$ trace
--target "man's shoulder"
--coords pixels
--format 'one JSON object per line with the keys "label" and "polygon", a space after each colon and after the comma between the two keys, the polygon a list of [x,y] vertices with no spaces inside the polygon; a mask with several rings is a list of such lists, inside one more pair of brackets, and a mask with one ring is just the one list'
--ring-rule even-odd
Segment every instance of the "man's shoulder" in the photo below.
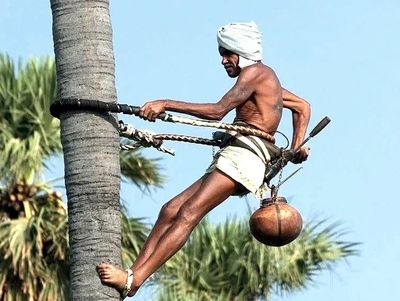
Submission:
{"label": "man's shoulder", "polygon": [[272,68],[268,66],[261,62],[258,62],[258,63],[248,66],[242,69],[240,75],[244,77],[260,77],[260,76],[264,77],[275,76],[275,73]]}

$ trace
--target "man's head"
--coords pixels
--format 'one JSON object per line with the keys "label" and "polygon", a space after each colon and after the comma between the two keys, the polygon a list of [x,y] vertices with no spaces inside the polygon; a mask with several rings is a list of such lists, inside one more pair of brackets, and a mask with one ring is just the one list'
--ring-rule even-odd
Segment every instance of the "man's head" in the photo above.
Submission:
{"label": "man's head", "polygon": [[233,23],[223,26],[218,30],[217,39],[219,47],[219,51],[222,57],[222,63],[230,77],[237,77],[241,69],[252,64],[256,63],[262,59],[261,33],[258,29],[257,25],[253,22],[247,23]]}

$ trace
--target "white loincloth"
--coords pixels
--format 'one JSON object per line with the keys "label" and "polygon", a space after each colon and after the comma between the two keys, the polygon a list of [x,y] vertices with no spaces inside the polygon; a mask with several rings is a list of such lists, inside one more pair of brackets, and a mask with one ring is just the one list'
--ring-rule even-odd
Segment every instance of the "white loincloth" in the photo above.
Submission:
{"label": "white loincloth", "polygon": [[[264,183],[264,179],[266,167],[271,157],[268,150],[260,138],[253,136],[246,136],[236,133],[235,137],[248,145],[257,153],[257,155],[245,148],[236,146],[229,145],[221,149],[216,153],[212,162],[206,171],[206,174],[218,169],[237,182],[244,186],[248,191],[253,193],[258,199],[262,199],[264,193],[268,190]],[[258,148],[251,140],[247,137],[250,137],[257,142]]]}

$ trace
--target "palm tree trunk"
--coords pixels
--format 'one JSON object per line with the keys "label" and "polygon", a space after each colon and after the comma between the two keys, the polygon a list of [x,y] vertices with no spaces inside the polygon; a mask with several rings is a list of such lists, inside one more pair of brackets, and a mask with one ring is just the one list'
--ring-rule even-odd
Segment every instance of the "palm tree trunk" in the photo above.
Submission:
{"label": "palm tree trunk", "polygon": [[[119,300],[118,292],[101,284],[94,268],[98,262],[109,259],[116,264],[120,264],[121,229],[119,196],[120,180],[119,151],[119,138],[115,116],[98,114],[91,112],[63,112],[60,117],[61,123],[61,140],[64,152],[65,178],[68,201],[71,277],[71,300]],[[58,86],[58,97],[63,98],[79,97],[112,102],[116,101],[116,97],[112,33],[109,12],[109,0],[50,0],[53,17],[53,34]]]}

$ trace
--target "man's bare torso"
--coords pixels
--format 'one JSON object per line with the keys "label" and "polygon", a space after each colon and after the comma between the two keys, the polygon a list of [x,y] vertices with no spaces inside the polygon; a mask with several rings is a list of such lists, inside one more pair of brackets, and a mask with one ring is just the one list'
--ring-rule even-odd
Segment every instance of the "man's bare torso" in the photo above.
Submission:
{"label": "man's bare torso", "polygon": [[[250,97],[236,108],[236,113],[235,122],[244,122],[254,126],[259,129],[270,133],[276,131],[281,118],[283,105],[282,100],[282,92],[280,83],[276,75],[272,69],[262,63],[258,63],[242,70],[242,72],[247,72],[252,79],[249,83],[253,92]],[[239,81],[241,75],[239,75]]]}
{"label": "man's bare torso", "polygon": [[183,113],[210,120],[220,120],[234,108],[236,112],[235,122],[244,122],[268,133],[273,133],[277,128],[281,118],[283,105],[282,94],[282,89],[278,79],[273,70],[260,62],[253,65],[240,69],[236,66],[229,64],[225,67],[229,73],[234,74],[233,70],[238,70],[238,77],[234,86],[216,103],[194,103],[172,100],[158,100],[147,103],[143,106],[139,112],[141,117],[149,120],[154,121],[159,114],[167,110]]}

